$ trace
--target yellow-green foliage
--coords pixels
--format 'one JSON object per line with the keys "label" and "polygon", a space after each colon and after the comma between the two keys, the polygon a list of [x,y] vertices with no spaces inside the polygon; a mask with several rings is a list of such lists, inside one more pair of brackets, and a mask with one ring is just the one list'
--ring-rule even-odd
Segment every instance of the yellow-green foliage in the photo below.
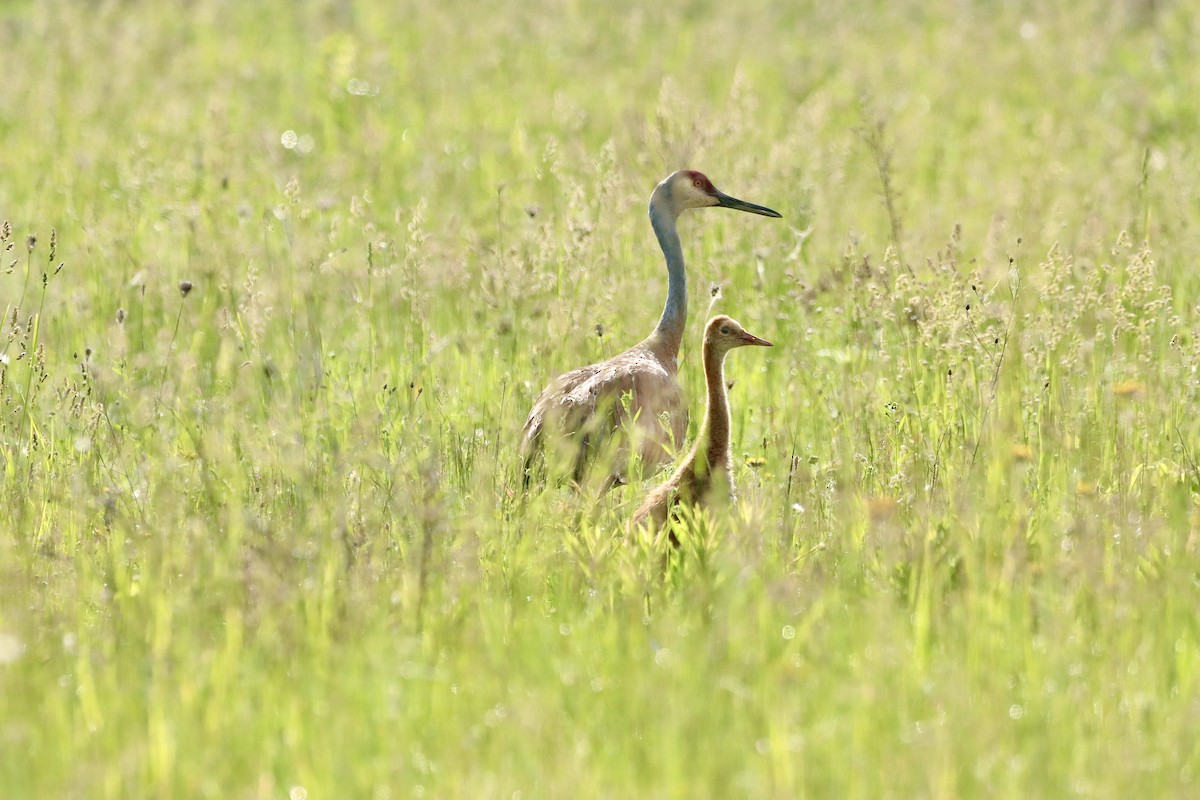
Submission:
{"label": "yellow-green foliage", "polygon": [[[1189,797],[1200,791],[1200,555],[1200,157],[1200,14],[1187,2],[982,3],[582,2],[49,2],[0,7],[0,221],[0,644],[0,786],[5,797],[151,798],[504,797]],[[654,182],[680,166],[704,170],[725,191],[781,210],[781,222],[707,209],[680,221],[693,293],[682,375],[697,420],[702,401],[697,345],[707,310],[729,313],[777,346],[729,367],[741,505],[731,514],[701,514],[679,524],[683,548],[663,574],[662,539],[624,526],[654,476],[597,500],[559,487],[522,494],[515,449],[524,412],[552,375],[619,351],[651,330],[665,294],[665,273],[645,213]]]}

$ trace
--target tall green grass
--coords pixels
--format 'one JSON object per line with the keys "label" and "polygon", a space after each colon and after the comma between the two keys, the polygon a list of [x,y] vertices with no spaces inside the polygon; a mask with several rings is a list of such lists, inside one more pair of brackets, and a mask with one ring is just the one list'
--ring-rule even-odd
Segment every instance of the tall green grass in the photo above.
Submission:
{"label": "tall green grass", "polygon": [[[0,510],[0,784],[6,797],[1184,797],[1196,792],[1200,714],[1200,467],[1199,202],[1200,74],[1192,64],[1200,17],[1185,3],[1020,5],[697,3],[656,9],[631,4],[199,3],[8,4],[0,13],[6,77],[0,84]],[[704,170],[723,190],[783,211],[780,223],[713,211],[690,212],[681,223],[694,299],[681,377],[697,412],[703,400],[696,346],[707,309],[733,315],[777,347],[729,366],[741,505],[731,514],[696,518],[677,569],[663,576],[655,543],[625,525],[652,479],[596,499],[555,487],[523,494],[515,451],[525,410],[552,375],[614,353],[646,335],[660,311],[666,278],[644,211],[653,183],[683,165]]]}

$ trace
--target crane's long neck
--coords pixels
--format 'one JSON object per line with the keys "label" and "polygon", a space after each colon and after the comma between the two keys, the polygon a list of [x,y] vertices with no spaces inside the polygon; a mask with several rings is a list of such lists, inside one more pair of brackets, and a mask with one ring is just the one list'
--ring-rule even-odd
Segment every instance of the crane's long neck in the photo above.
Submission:
{"label": "crane's long neck", "polygon": [[723,370],[725,352],[718,351],[715,347],[705,346],[704,365],[706,384],[707,400],[703,438],[707,441],[706,460],[710,470],[715,467],[728,465],[731,456],[730,445],[730,432],[731,422]]}
{"label": "crane's long neck", "polygon": [[650,220],[664,254],[668,275],[668,291],[664,309],[652,337],[663,353],[673,360],[677,357],[686,327],[687,305],[687,284],[684,260],[680,241],[676,227],[676,217],[663,197],[657,191],[650,204]]}

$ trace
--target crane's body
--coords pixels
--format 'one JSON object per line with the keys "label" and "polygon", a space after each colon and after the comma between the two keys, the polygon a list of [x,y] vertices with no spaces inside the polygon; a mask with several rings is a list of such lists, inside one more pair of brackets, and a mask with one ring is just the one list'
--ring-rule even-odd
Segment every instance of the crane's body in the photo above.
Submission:
{"label": "crane's body", "polygon": [[[605,478],[606,488],[619,480],[633,448],[648,470],[668,460],[684,438],[687,425],[686,403],[677,379],[679,351],[686,328],[688,297],[685,263],[675,221],[685,209],[720,206],[771,217],[782,216],[771,209],[733,198],[717,190],[705,176],[692,170],[681,170],[664,179],[653,191],[649,208],[650,220],[665,258],[668,276],[667,298],[657,326],[645,340],[611,359],[562,374],[540,393],[524,424],[522,444],[526,483],[539,453],[564,468],[579,483],[592,459],[606,450],[610,472]],[[615,431],[627,430],[633,439],[613,442]]]}
{"label": "crane's body", "polygon": [[[773,346],[768,342],[745,331],[740,324],[726,316],[718,316],[707,322],[703,347],[703,359],[706,383],[706,406],[705,417],[693,447],[668,480],[651,491],[631,519],[634,525],[648,523],[657,529],[666,523],[671,507],[676,504],[705,505],[718,495],[724,495],[732,502],[735,498],[730,437],[731,422],[723,370],[725,355],[732,349],[744,346]],[[672,534],[671,543],[679,544]]]}

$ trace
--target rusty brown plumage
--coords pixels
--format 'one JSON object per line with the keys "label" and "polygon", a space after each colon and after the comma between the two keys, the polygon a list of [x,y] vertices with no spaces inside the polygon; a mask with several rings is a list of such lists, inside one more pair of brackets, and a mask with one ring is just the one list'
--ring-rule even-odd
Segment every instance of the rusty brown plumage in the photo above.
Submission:
{"label": "rusty brown plumage", "polygon": [[[651,490],[632,518],[633,525],[646,523],[660,529],[666,522],[674,504],[705,505],[719,493],[724,494],[732,501],[735,497],[730,436],[730,416],[723,369],[725,356],[732,349],[744,346],[771,346],[771,343],[745,331],[741,325],[727,316],[716,316],[706,324],[703,348],[703,359],[706,382],[706,407],[705,416],[693,447],[667,481]],[[671,543],[679,544],[672,534]]]}

